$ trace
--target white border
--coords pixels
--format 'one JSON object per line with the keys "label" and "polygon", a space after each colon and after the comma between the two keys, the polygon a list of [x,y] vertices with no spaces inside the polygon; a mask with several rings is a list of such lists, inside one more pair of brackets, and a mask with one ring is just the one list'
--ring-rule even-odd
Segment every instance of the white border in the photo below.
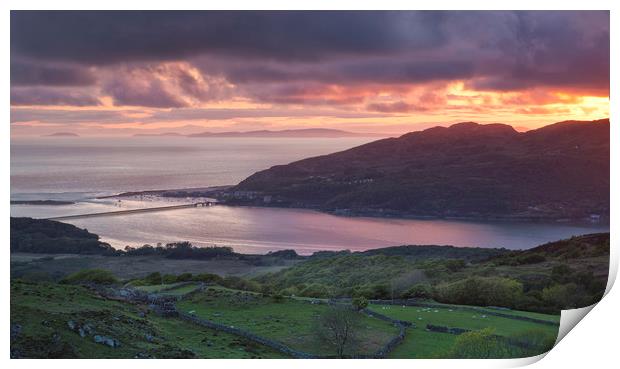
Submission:
{"label": "white border", "polygon": [[[5,122],[2,127],[0,171],[2,191],[2,210],[0,227],[5,255],[4,283],[0,287],[4,297],[2,307],[2,329],[5,333],[0,338],[4,352],[2,360],[12,367],[20,368],[35,365],[44,365],[50,368],[68,368],[88,366],[107,369],[110,365],[135,368],[167,368],[171,365],[180,366],[206,365],[218,368],[227,366],[264,368],[305,367],[314,369],[318,365],[336,365],[340,367],[375,368],[377,364],[397,367],[452,368],[457,365],[461,368],[515,367],[537,362],[536,366],[542,368],[557,368],[588,367],[594,365],[598,368],[615,366],[620,305],[620,293],[616,290],[609,291],[618,271],[618,249],[615,236],[618,229],[614,211],[618,205],[617,193],[611,192],[611,231],[612,261],[610,265],[610,281],[608,285],[608,295],[595,307],[582,324],[577,325],[574,333],[569,334],[542,360],[545,354],[535,358],[512,360],[462,360],[457,362],[449,360],[396,360],[384,361],[380,364],[373,360],[318,361],[314,360],[211,360],[207,361],[121,360],[49,360],[44,362],[29,360],[9,360],[9,295],[10,261],[8,255],[10,174],[9,79],[10,9],[223,9],[296,9],[300,10],[341,9],[406,9],[487,10],[611,10],[611,66],[618,65],[618,47],[613,44],[617,40],[619,18],[617,12],[620,2],[609,0],[591,0],[585,1],[567,0],[555,2],[546,0],[496,1],[470,0],[466,2],[462,1],[435,0],[431,2],[417,2],[398,0],[386,0],[362,3],[358,0],[302,1],[263,0],[259,1],[230,0],[218,3],[186,0],[162,1],[130,1],[108,0],[104,2],[68,0],[44,1],[9,1],[2,2],[4,9],[0,16],[0,21],[3,56],[1,60],[4,78],[4,88],[0,93],[5,104],[2,113]],[[563,312],[561,325],[565,326],[566,319],[573,319],[573,327],[581,318],[576,319],[584,310],[579,311]],[[618,143],[620,137],[617,127],[611,124],[611,143]],[[611,172],[611,188],[618,184],[618,171],[612,165]],[[612,66],[611,75],[611,90],[618,86],[618,75]],[[615,164],[618,160],[618,146],[612,144],[611,162]],[[610,105],[610,114],[617,112],[617,103],[613,99]]]}

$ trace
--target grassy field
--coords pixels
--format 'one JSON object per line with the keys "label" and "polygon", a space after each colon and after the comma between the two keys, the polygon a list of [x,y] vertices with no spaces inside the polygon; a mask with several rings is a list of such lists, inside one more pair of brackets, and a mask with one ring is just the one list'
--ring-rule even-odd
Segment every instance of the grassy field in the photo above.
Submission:
{"label": "grassy field", "polygon": [[[11,281],[11,325],[19,327],[17,335],[11,339],[11,350],[16,356],[31,357],[130,358],[136,357],[259,358],[274,358],[285,357],[280,353],[230,334],[222,333],[174,318],[163,318],[147,312],[147,307],[105,299],[82,287],[49,283],[33,283]],[[316,337],[317,318],[330,307],[324,304],[311,304],[312,300],[284,298],[279,300],[256,293],[211,286],[206,290],[178,302],[179,310],[279,341],[295,349],[321,355],[335,355],[334,349]],[[446,305],[436,308],[370,304],[370,309],[392,318],[413,322],[417,326],[407,329],[406,339],[388,356],[392,358],[429,358],[445,356],[457,341],[457,335],[427,331],[426,324],[473,330],[492,328],[495,334],[509,338],[529,331],[555,337],[558,327],[485,314],[496,311],[517,316],[523,316],[550,321],[559,321],[559,316],[517,311],[480,308]],[[357,348],[347,354],[372,354],[398,333],[398,329],[389,323],[364,315],[361,319]],[[199,284],[140,286],[143,291],[156,292],[169,288],[168,294],[183,295],[194,290]],[[117,348],[94,342],[94,334],[116,339],[120,344]],[[76,327],[90,327],[85,337],[80,336]]]}
{"label": "grassy field", "polygon": [[[425,330],[427,324],[456,328],[460,328],[472,330],[478,330],[491,327],[497,335],[509,337],[533,330],[557,337],[558,327],[530,322],[488,315],[481,312],[474,312],[470,310],[462,310],[460,306],[447,306],[440,308],[425,308],[412,306],[378,305],[369,305],[370,309],[392,318],[413,322],[417,327],[408,330],[405,341],[389,355],[393,358],[429,358],[443,355],[451,348],[455,341],[457,336],[452,334],[433,332]],[[524,316],[551,321],[558,321],[560,316],[523,312],[499,310],[500,312],[519,316]],[[480,309],[490,311],[499,311],[494,309]]]}
{"label": "grassy field", "polygon": [[58,280],[67,275],[85,269],[99,268],[111,271],[118,277],[124,279],[141,278],[153,272],[158,272],[162,274],[201,273],[213,273],[222,276],[240,276],[248,278],[270,272],[275,272],[292,265],[298,261],[292,260],[282,260],[282,265],[257,265],[241,260],[205,260],[183,259],[171,259],[155,256],[140,256],[122,257],[91,255],[59,254],[43,254],[11,253],[11,278],[29,278],[33,275],[45,275],[49,278]]}
{"label": "grassy field", "polygon": [[434,358],[441,355],[449,350],[455,343],[457,336],[452,334],[442,333],[428,332],[421,328],[413,329],[407,329],[407,334],[404,341],[399,345],[390,353],[389,358],[397,358],[402,359],[419,358],[423,359]]}
{"label": "grassy field", "polygon": [[533,312],[529,312],[516,310],[510,310],[490,308],[476,308],[480,310],[486,311],[517,316],[525,317],[547,321],[557,323],[559,324],[560,320],[560,315],[545,314]]}
{"label": "grassy field", "polygon": [[156,293],[162,295],[178,296],[182,296],[193,291],[201,285],[198,283],[193,283],[187,284],[180,282],[179,283],[145,286],[140,286],[134,287],[135,289],[149,293]]}
{"label": "grassy field", "polygon": [[[212,287],[201,293],[195,295],[189,300],[180,301],[177,305],[181,311],[192,312],[197,316],[234,327],[244,329],[256,334],[279,341],[295,349],[321,355],[335,355],[335,350],[316,339],[316,323],[321,313],[325,312],[329,307],[323,304],[312,304],[308,302],[291,299],[283,299],[279,303],[268,297],[262,297],[257,294]],[[392,324],[363,315],[359,337],[360,342],[357,351],[348,354],[372,354],[399,332]]]}
{"label": "grassy field", "polygon": [[[235,336],[201,327],[173,318],[162,318],[150,313],[142,316],[141,311],[147,311],[143,306],[133,305],[101,298],[81,287],[45,283],[35,284],[12,281],[11,286],[11,328],[18,326],[16,336],[11,338],[11,350],[14,355],[24,357],[53,358],[57,357],[70,358],[132,358],[136,357],[175,358],[191,357],[206,358],[282,358],[281,354],[265,347],[241,339]],[[109,347],[104,344],[94,342],[94,334],[116,339],[121,345],[117,347]],[[68,326],[72,321],[78,326],[87,326],[91,328],[92,333],[82,337]]]}

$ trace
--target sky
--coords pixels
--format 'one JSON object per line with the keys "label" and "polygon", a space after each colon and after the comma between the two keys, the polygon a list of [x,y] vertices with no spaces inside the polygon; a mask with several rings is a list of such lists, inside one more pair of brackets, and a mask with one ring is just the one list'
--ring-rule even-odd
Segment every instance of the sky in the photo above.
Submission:
{"label": "sky", "polygon": [[466,121],[507,123],[522,131],[565,120],[589,120],[609,117],[610,36],[608,11],[325,11],[188,11],[11,11],[11,136],[39,136],[56,132],[73,132],[82,135],[129,135],[137,133],[179,132],[183,133],[312,128],[329,128],[394,135],[430,127]]}

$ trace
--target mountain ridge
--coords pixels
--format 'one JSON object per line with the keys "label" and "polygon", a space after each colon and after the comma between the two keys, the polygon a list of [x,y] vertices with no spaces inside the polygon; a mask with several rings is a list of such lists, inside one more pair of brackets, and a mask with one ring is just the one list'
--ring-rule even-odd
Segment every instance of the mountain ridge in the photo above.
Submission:
{"label": "mountain ridge", "polygon": [[305,159],[285,165],[278,165],[251,175],[222,196],[222,201],[233,204],[313,208],[348,215],[410,216],[556,220],[560,219],[607,218],[609,210],[609,118],[595,121],[565,121],[525,132],[519,132],[509,125],[466,122],[407,133],[399,137],[382,139],[336,153]]}
{"label": "mountain ridge", "polygon": [[335,129],[321,128],[307,128],[305,129],[268,130],[240,131],[218,132],[206,132],[186,135],[188,137],[356,137],[385,136],[374,133],[359,133]]}

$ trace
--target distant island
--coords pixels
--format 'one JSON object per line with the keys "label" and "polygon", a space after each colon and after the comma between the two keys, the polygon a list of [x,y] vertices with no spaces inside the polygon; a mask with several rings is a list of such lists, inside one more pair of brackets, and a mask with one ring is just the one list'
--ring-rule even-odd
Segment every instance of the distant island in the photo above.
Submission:
{"label": "distant island", "polygon": [[134,134],[133,137],[158,137],[177,136],[185,136],[181,134],[176,132],[165,132],[163,133],[144,133]]}
{"label": "distant island", "polygon": [[79,135],[75,133],[69,132],[58,132],[50,134],[43,136],[46,137],[79,137]]}
{"label": "distant island", "polygon": [[66,205],[71,205],[75,203],[76,202],[71,201],[49,200],[11,200],[10,203],[12,205],[47,205],[51,206]]}
{"label": "distant island", "polygon": [[342,215],[354,215],[392,217],[425,217],[465,219],[538,220],[588,220],[594,222],[607,222],[609,218],[610,192],[609,168],[610,152],[609,119],[594,121],[565,121],[525,132],[518,132],[512,126],[503,124],[480,124],[469,122],[408,133],[397,138],[386,138],[337,153],[305,159],[285,165],[278,165],[251,175],[236,186],[218,194],[219,201],[232,205],[240,205],[311,208]]}
{"label": "distant island", "polygon": [[370,137],[379,136],[383,137],[387,136],[375,133],[359,133],[340,130],[336,129],[314,128],[309,128],[307,129],[272,130],[239,131],[219,132],[206,132],[187,135],[189,137],[279,137],[292,138],[296,137],[303,138],[330,138],[353,137]]}

